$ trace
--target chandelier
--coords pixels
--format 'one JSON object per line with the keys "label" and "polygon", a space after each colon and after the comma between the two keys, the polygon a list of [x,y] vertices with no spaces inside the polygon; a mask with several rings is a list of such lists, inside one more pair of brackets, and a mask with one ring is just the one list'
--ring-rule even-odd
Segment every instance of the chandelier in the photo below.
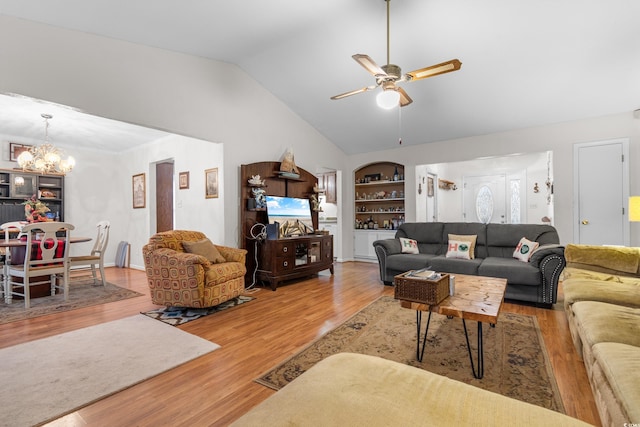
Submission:
{"label": "chandelier", "polygon": [[17,158],[18,165],[25,171],[33,171],[41,173],[56,173],[65,174],[71,171],[75,165],[75,159],[70,156],[66,159],[62,159],[62,151],[50,143],[48,134],[49,124],[49,120],[54,116],[44,113],[40,115],[45,119],[45,136],[44,143],[38,146],[34,146],[23,152]]}

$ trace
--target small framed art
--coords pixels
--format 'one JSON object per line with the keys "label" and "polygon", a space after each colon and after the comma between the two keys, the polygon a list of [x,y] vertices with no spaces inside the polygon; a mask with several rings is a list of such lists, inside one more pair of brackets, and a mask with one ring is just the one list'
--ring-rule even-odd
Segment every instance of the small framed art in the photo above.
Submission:
{"label": "small framed art", "polygon": [[188,189],[189,187],[189,172],[180,172],[179,175],[179,189]]}
{"label": "small framed art", "polygon": [[219,191],[218,178],[218,168],[214,168],[205,170],[205,198],[218,198]]}
{"label": "small framed art", "polygon": [[141,174],[133,175],[132,180],[133,207],[134,209],[139,208],[145,208],[146,195],[146,191],[145,174],[143,173]]}
{"label": "small framed art", "polygon": [[18,157],[22,152],[27,151],[32,147],[31,145],[27,145],[14,143],[9,143],[10,149],[10,160],[13,161],[17,161]]}

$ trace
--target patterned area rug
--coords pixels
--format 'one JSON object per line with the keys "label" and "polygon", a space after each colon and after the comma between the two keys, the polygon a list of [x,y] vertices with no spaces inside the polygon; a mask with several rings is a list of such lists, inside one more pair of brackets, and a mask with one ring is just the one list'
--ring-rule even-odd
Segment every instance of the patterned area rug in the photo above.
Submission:
{"label": "patterned area rug", "polygon": [[242,295],[213,307],[200,309],[196,308],[180,307],[166,307],[141,313],[155,319],[171,325],[176,326],[228,309],[245,303],[253,300],[256,298],[254,297]]}
{"label": "patterned area rug", "polygon": [[[485,373],[483,379],[475,379],[472,374],[461,319],[432,314],[423,362],[418,362],[416,358],[416,311],[401,308],[399,302],[392,297],[383,296],[319,339],[287,360],[258,378],[256,382],[277,390],[284,386],[325,357],[341,352],[351,352],[377,356],[423,369],[513,398],[564,413],[564,408],[536,318],[532,316],[507,313],[502,313],[495,328],[483,325]],[[476,322],[466,322],[474,357],[476,361],[477,328]],[[422,332],[428,315],[424,313]]]}
{"label": "patterned area rug", "polygon": [[5,304],[4,299],[0,299],[0,324],[56,313],[73,310],[90,306],[122,300],[143,295],[137,292],[117,286],[108,282],[106,286],[99,285],[95,285],[92,279],[86,280],[85,279],[70,282],[69,298],[65,302],[62,294],[58,294],[54,296],[48,296],[31,299],[31,308],[26,310],[22,299],[13,299],[12,304]]}

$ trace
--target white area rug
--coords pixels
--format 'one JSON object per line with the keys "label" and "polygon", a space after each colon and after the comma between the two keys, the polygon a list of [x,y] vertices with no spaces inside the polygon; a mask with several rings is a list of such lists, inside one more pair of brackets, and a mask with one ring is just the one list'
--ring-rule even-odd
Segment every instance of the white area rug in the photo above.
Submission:
{"label": "white area rug", "polygon": [[218,345],[143,315],[130,317],[6,348],[0,350],[0,426],[31,426],[50,421],[177,366],[220,348]]}

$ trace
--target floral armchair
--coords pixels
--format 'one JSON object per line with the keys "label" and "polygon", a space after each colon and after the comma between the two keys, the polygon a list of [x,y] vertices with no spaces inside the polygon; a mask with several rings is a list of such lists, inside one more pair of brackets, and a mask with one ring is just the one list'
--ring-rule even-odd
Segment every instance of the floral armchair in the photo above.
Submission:
{"label": "floral armchair", "polygon": [[197,253],[189,253],[186,249],[192,250],[193,243],[197,244],[208,241],[203,233],[197,231],[173,230],[154,234],[142,249],[147,277],[153,303],[159,305],[200,308],[215,306],[239,295],[244,289],[244,285],[246,250],[216,245],[212,245],[223,258],[218,257],[217,263],[213,263],[206,257]]}

